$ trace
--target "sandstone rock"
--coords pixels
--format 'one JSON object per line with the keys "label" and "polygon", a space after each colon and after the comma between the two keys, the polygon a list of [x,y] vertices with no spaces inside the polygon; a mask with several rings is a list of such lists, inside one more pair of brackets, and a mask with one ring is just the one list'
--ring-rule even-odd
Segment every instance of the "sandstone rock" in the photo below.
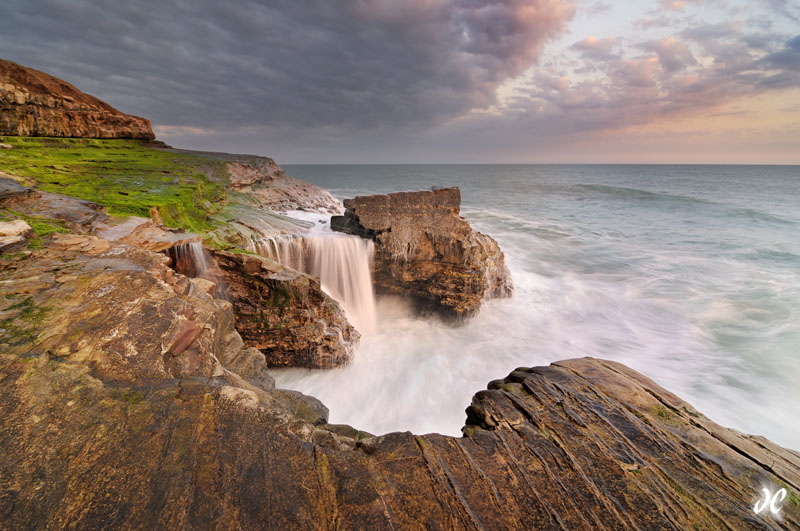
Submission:
{"label": "sandstone rock", "polygon": [[2,142],[0,142],[0,149],[13,149],[13,146],[9,144]]}
{"label": "sandstone rock", "polygon": [[177,246],[167,250],[177,271],[188,276],[202,276],[218,283],[217,295],[232,302],[236,321],[235,325],[246,346],[256,348],[262,352],[269,367],[302,367],[328,369],[347,364],[351,358],[360,336],[347,320],[338,303],[322,291],[318,280],[262,257],[211,250],[210,255],[198,259],[208,264],[199,267],[192,253],[209,251],[189,251]]}
{"label": "sandstone rock", "polygon": [[200,235],[167,229],[157,224],[152,220],[135,216],[130,216],[123,220],[109,219],[95,226],[93,233],[103,238],[153,251],[161,251],[174,246],[190,242],[200,242]]}
{"label": "sandstone rock", "polygon": [[45,192],[13,194],[5,198],[0,197],[0,206],[10,206],[14,211],[30,216],[55,221],[62,222],[71,230],[82,233],[89,233],[101,226],[109,219],[102,206],[96,203],[64,195]]}
{"label": "sandstone rock", "polygon": [[[1,300],[35,298],[30,305],[13,304],[14,321],[28,323],[13,334],[26,333],[37,340],[21,344],[2,335],[0,354],[0,523],[4,529],[62,528],[387,529],[788,529],[800,527],[800,456],[764,440],[722,428],[664,389],[620,364],[587,358],[516,371],[475,395],[462,438],[396,433],[359,439],[357,430],[324,424],[325,411],[312,401],[281,405],[286,393],[249,387],[233,375],[205,377],[216,348],[224,348],[223,326],[206,311],[225,303],[190,300],[180,293],[181,276],[152,284],[144,280],[153,270],[131,269],[123,255],[72,256],[33,254],[24,267],[0,271]],[[110,293],[97,293],[93,261],[119,259],[112,273],[132,289],[115,304],[139,325],[136,334],[93,315],[92,297],[111,297]],[[177,377],[164,369],[162,350],[183,318],[203,326],[204,332],[180,358],[194,352],[196,362]],[[788,489],[779,515],[752,512],[763,487]],[[66,327],[47,332],[74,311],[87,348],[64,355],[47,345],[80,343]],[[89,314],[72,304],[79,293],[89,302]],[[155,296],[157,304],[183,313],[160,312],[144,295]],[[61,291],[69,296],[61,308],[53,298]],[[120,342],[138,341],[133,349],[119,349]],[[71,274],[75,277],[60,283],[55,278]]]}
{"label": "sandstone rock", "polygon": [[13,253],[23,250],[27,247],[27,240],[24,236],[18,235],[13,236],[0,236],[0,254]]}
{"label": "sandstone rock", "polygon": [[36,194],[33,190],[27,187],[22,185],[10,176],[10,175],[0,171],[0,205],[11,199],[31,196]]}
{"label": "sandstone rock", "polygon": [[34,235],[34,231],[29,224],[22,220],[15,220],[7,222],[0,222],[0,254],[13,253],[27,249],[27,239]]}
{"label": "sandstone rock", "polygon": [[387,293],[410,295],[423,308],[458,318],[471,316],[478,312],[482,299],[511,296],[513,289],[510,276],[497,242],[487,235],[472,230],[468,222],[460,216],[461,191],[457,188],[426,191],[393,193],[388,195],[360,196],[343,202],[346,209],[344,216],[334,216],[331,221],[331,229],[375,240],[375,257],[373,267],[374,282],[377,289]]}
{"label": "sandstone rock", "polygon": [[34,232],[31,226],[23,220],[13,220],[15,221],[4,222],[0,222],[0,236],[20,236],[24,238],[28,238],[32,236]]}
{"label": "sandstone rock", "polygon": [[0,134],[22,136],[80,137],[101,138],[133,138],[151,140],[155,138],[148,120],[122,113],[98,99],[82,92],[64,81],[39,71],[25,67],[9,61],[0,60]]}
{"label": "sandstone rock", "polygon": [[340,212],[342,206],[328,191],[306,182],[287,176],[281,167],[276,164],[274,160],[264,157],[259,158],[251,157],[238,162],[232,162],[227,165],[228,171],[231,178],[231,187],[235,190],[241,192],[251,192],[257,199],[261,207],[277,212],[286,212],[294,210],[334,213]]}

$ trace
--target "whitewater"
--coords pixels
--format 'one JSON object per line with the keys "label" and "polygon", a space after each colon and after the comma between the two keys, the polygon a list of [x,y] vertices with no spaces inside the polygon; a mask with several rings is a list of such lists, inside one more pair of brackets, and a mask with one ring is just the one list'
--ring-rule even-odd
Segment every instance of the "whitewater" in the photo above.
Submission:
{"label": "whitewater", "polygon": [[[517,367],[543,365],[562,359],[587,356],[617,360],[645,374],[722,425],[765,436],[781,445],[800,450],[800,278],[800,167],[785,166],[709,166],[341,165],[333,166],[287,166],[287,173],[328,189],[338,197],[455,185],[462,189],[462,213],[474,228],[495,237],[504,252],[517,290],[513,299],[486,301],[478,316],[459,327],[414,315],[401,299],[370,298],[362,281],[372,252],[367,241],[331,233],[322,219],[305,219],[315,226],[305,245],[312,262],[298,265],[290,244],[283,242],[269,251],[322,278],[322,287],[339,301],[363,337],[350,366],[328,371],[293,369],[271,371],[279,387],[295,389],[319,398],[330,408],[330,422],[348,424],[375,434],[397,431],[459,435],[471,397],[491,380],[504,377]],[[339,239],[333,246],[324,238]]]}

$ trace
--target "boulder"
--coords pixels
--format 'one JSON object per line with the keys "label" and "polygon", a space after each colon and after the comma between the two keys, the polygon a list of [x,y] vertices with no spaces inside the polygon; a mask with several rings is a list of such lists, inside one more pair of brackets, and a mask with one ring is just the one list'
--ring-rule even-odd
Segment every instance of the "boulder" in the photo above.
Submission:
{"label": "boulder", "polygon": [[26,222],[20,219],[16,220],[4,222],[0,222],[0,236],[4,237],[19,236],[26,238],[31,237],[34,233],[32,227]]}
{"label": "boulder", "polygon": [[331,221],[331,229],[375,240],[375,256],[373,266],[374,283],[379,292],[412,296],[422,310],[432,310],[447,317],[463,318],[476,315],[483,299],[509,297],[513,292],[513,285],[501,251],[496,241],[489,236],[473,230],[460,213],[461,196],[458,187],[425,191],[401,192],[384,195],[361,196],[343,201],[346,209],[344,216],[334,216]]}
{"label": "boulder", "polygon": [[318,279],[283,266],[271,260],[253,255],[205,249],[198,244],[177,245],[165,251],[176,271],[191,277],[200,277],[216,282],[215,296],[231,301],[236,319],[235,326],[247,347],[253,347],[261,351],[269,367],[299,367],[327,369],[345,365],[351,360],[360,335],[347,320],[339,304],[321,289]]}
{"label": "boulder", "polygon": [[11,253],[23,250],[27,247],[27,239],[35,233],[29,224],[22,220],[15,220],[7,222],[0,222],[0,254]]}
{"label": "boulder", "polygon": [[258,348],[265,356],[268,367],[300,367],[326,369],[346,365],[351,359],[361,336],[347,320],[339,304],[322,290],[318,280],[310,276],[285,267],[269,259],[247,254],[211,251],[218,271],[213,276],[224,285],[225,296],[233,304],[237,330],[247,346]]}
{"label": "boulder", "polygon": [[69,83],[39,71],[8,61],[0,60],[0,134],[18,136],[83,137],[94,138],[132,138],[150,140],[155,138],[150,122],[146,119],[122,113],[104,102],[77,89]]}

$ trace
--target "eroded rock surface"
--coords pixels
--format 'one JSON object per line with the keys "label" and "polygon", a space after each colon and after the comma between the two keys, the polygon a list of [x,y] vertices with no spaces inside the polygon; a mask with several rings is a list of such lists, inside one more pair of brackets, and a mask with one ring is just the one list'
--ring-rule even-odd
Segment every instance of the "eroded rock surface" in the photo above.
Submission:
{"label": "eroded rock surface", "polygon": [[0,60],[0,134],[19,136],[79,137],[98,138],[132,138],[150,140],[155,138],[149,120],[122,113],[104,102],[77,89],[69,83],[39,71],[8,61]]}
{"label": "eroded rock surface", "polygon": [[[1,321],[0,362],[0,523],[4,529],[58,528],[373,529],[788,529],[800,527],[800,456],[767,441],[718,426],[684,402],[641,375],[617,363],[587,358],[516,371],[475,395],[462,438],[402,433],[373,437],[348,427],[328,425],[324,406],[297,393],[278,391],[235,373],[225,362],[247,353],[232,328],[230,304],[209,298],[205,285],[173,273],[158,255],[83,236],[59,236],[43,250],[0,266]],[[779,516],[751,510],[764,488],[788,488]],[[255,358],[235,365],[246,374],[259,373]]]}
{"label": "eroded rock surface", "polygon": [[374,284],[379,291],[412,296],[425,309],[433,309],[448,316],[467,317],[476,314],[483,299],[511,296],[513,289],[510,275],[497,242],[489,236],[472,230],[468,222],[460,216],[461,195],[458,187],[425,191],[401,192],[385,195],[361,196],[343,201],[347,212],[342,216],[333,216],[331,223],[331,229],[375,240],[375,257],[373,266]]}
{"label": "eroded rock surface", "polygon": [[[269,367],[299,367],[327,369],[345,365],[351,360],[360,335],[347,320],[339,304],[323,292],[317,279],[283,266],[269,259],[247,254],[205,250],[199,247],[193,251],[178,246],[167,250],[177,271],[192,277],[202,276],[216,283],[216,295],[231,301],[236,318],[236,328],[247,346],[259,349],[265,357]],[[205,253],[198,260],[197,253]]]}

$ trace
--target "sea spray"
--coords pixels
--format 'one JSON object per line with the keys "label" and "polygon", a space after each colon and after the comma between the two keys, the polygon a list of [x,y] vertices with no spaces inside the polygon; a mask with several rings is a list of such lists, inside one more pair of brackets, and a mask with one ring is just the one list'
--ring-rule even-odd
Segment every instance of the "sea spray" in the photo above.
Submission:
{"label": "sea spray", "polygon": [[275,370],[276,384],[316,396],[330,408],[331,423],[347,423],[375,434],[395,430],[459,434],[471,397],[493,379],[505,377],[518,366],[545,365],[556,360],[587,355],[620,361],[647,375],[720,424],[767,437],[782,445],[800,450],[800,428],[795,407],[800,400],[798,353],[800,349],[800,212],[800,170],[795,166],[627,166],[425,165],[371,166],[290,166],[287,171],[343,197],[459,184],[463,198],[462,213],[475,228],[497,239],[506,256],[517,290],[515,298],[489,301],[466,326],[454,328],[426,319],[419,319],[379,300],[376,333],[364,337],[351,366],[333,371]]}

